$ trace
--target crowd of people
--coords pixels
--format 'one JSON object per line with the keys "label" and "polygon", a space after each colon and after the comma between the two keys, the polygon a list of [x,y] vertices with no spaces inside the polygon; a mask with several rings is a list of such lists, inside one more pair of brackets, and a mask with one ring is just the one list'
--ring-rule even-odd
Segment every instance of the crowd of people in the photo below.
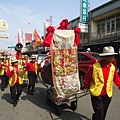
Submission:
{"label": "crowd of people", "polygon": [[[103,48],[103,53],[98,54],[103,58],[100,61],[95,63],[91,66],[89,68],[85,76],[84,81],[84,88],[83,90],[85,93],[89,90],[91,97],[91,101],[94,112],[92,115],[92,120],[105,120],[108,108],[112,99],[113,85],[114,82],[118,87],[120,90],[120,78],[117,71],[116,66],[112,61],[114,60],[114,56],[118,53],[115,53],[114,48],[111,46],[107,46]],[[1,91],[4,91],[5,89],[8,85],[9,83],[10,88],[11,98],[13,101],[13,106],[14,108],[17,104],[19,100],[20,94],[21,96],[22,90],[23,78],[29,80],[28,91],[27,95],[34,95],[35,84],[37,81],[38,71],[39,65],[35,55],[33,55],[29,58],[25,55],[21,60],[17,60],[15,57],[10,59],[11,58],[7,56],[7,57],[0,56],[0,69],[1,87]]]}
{"label": "crowd of people", "polygon": [[15,57],[5,56],[7,57],[0,56],[0,71],[1,87],[1,91],[4,91],[7,87],[9,84],[10,88],[11,98],[13,102],[13,107],[17,107],[16,106],[19,100],[19,98],[22,92],[23,84],[23,79],[28,79],[28,93],[26,94],[30,95],[34,95],[35,84],[37,81],[38,71],[39,65],[35,55],[33,55],[29,58],[27,55],[23,55],[22,57],[23,58],[19,60]]}

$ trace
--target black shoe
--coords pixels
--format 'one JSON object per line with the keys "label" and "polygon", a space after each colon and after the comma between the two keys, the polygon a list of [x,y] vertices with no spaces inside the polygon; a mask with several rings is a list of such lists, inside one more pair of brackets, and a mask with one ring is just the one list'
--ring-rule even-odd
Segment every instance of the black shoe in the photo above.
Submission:
{"label": "black shoe", "polygon": [[32,92],[29,94],[34,95],[34,93]]}
{"label": "black shoe", "polygon": [[19,98],[18,97],[17,102],[19,102]]}
{"label": "black shoe", "polygon": [[1,91],[4,91],[5,89],[6,88],[1,88]]}
{"label": "black shoe", "polygon": [[29,93],[28,91],[27,95],[31,95],[30,91]]}
{"label": "black shoe", "polygon": [[17,106],[17,102],[14,102],[13,105],[13,107],[16,107]]}

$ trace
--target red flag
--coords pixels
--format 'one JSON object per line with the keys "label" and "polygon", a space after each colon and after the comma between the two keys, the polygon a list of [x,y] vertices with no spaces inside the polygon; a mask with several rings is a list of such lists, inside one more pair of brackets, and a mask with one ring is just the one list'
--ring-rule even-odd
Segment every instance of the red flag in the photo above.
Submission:
{"label": "red flag", "polygon": [[35,28],[34,33],[34,39],[33,48],[37,47],[37,46],[43,42],[39,35],[38,34]]}

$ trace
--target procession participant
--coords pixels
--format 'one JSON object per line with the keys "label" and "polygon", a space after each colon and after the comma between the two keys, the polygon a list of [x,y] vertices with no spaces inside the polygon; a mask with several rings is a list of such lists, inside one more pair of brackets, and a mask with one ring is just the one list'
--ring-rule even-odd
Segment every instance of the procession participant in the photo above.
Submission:
{"label": "procession participant", "polygon": [[17,64],[22,66],[22,60],[23,62],[22,58],[23,54],[18,60],[17,58],[18,62],[19,63]]}
{"label": "procession participant", "polygon": [[28,55],[24,55],[22,59],[22,65],[25,72],[23,78],[23,87],[27,87],[29,83],[28,80],[28,71],[26,69],[26,65],[30,62],[29,57]]}
{"label": "procession participant", "polygon": [[[5,67],[5,69],[9,67],[11,65],[10,56],[6,56],[4,59],[4,63],[3,63]],[[8,77],[6,75],[6,69],[4,73],[5,81],[5,85],[7,88],[8,84]]]}
{"label": "procession participant", "polygon": [[4,91],[8,84],[8,76],[7,78],[6,73],[8,66],[6,63],[6,58],[2,56],[1,58],[0,69],[1,83],[1,91]]}
{"label": "procession participant", "polygon": [[102,53],[98,55],[104,57],[100,61],[95,63],[91,66],[89,68],[85,76],[84,81],[84,90],[85,94],[86,92],[90,86],[90,89],[91,99],[92,105],[94,112],[92,116],[92,120],[105,120],[106,114],[110,103],[112,98],[113,85],[113,81],[120,89],[120,79],[118,75],[117,71],[115,67],[112,63],[113,58],[114,60],[114,55],[118,54],[114,52],[114,48],[111,46],[107,46],[103,48],[103,53]]}
{"label": "procession participant", "polygon": [[1,85],[1,91],[4,91],[5,87],[5,81],[3,76],[4,72],[3,61],[4,61],[4,57],[2,56],[0,56],[0,73]]}
{"label": "procession participant", "polygon": [[24,55],[22,61],[22,65],[26,67],[26,66],[30,61],[28,55]]}
{"label": "procession participant", "polygon": [[23,82],[22,77],[24,73],[24,72],[21,65],[18,65],[18,60],[16,58],[12,58],[11,61],[11,66],[9,66],[7,71],[6,74],[9,78],[10,91],[12,100],[13,100],[13,107],[16,107],[17,103],[19,100],[19,98],[22,92],[22,86]]}
{"label": "procession participant", "polygon": [[9,66],[11,65],[10,56],[6,56],[5,59],[5,63],[8,67]]}
{"label": "procession participant", "polygon": [[37,79],[38,71],[38,63],[36,61],[36,56],[34,55],[31,56],[31,61],[27,64],[26,69],[28,72],[29,85],[28,86],[28,95],[34,95],[34,92],[33,94],[35,87],[35,83]]}

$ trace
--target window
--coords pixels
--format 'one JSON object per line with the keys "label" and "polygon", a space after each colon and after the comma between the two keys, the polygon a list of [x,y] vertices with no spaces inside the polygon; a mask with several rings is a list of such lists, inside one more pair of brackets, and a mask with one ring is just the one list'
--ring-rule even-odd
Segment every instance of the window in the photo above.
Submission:
{"label": "window", "polygon": [[92,56],[98,59],[99,60],[103,59],[101,58],[103,57],[99,56],[99,54],[89,54]]}
{"label": "window", "polygon": [[115,20],[112,20],[111,23],[111,32],[114,32],[115,30]]}
{"label": "window", "polygon": [[116,19],[116,30],[119,31],[120,29],[120,17]]}
{"label": "window", "polygon": [[104,34],[105,28],[105,22],[102,22],[101,25],[101,33]]}
{"label": "window", "polygon": [[78,54],[78,61],[87,61],[91,59],[86,56],[81,54]]}
{"label": "window", "polygon": [[100,34],[100,24],[98,24],[97,29],[97,34]]}
{"label": "window", "polygon": [[102,21],[98,21],[97,28],[97,33],[98,35],[103,34],[104,34],[105,28],[105,20],[100,20]]}
{"label": "window", "polygon": [[107,33],[110,33],[110,22],[111,21],[107,22]]}

